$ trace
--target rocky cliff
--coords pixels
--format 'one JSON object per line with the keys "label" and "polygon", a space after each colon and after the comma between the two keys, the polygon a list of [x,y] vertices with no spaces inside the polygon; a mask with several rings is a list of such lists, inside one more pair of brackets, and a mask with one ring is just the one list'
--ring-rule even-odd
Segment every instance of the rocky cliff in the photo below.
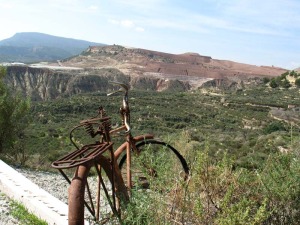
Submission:
{"label": "rocky cliff", "polygon": [[109,83],[109,81],[114,81],[123,82],[129,84],[132,89],[160,91],[185,91],[190,89],[189,83],[176,80],[161,79],[156,77],[143,77],[137,76],[131,77],[116,69],[110,68],[94,69],[54,70],[43,68],[36,68],[25,66],[9,66],[7,69],[7,76],[5,77],[5,81],[13,90],[20,91],[25,96],[29,96],[32,100],[36,101],[53,99],[80,93],[95,92],[108,92],[112,87]]}
{"label": "rocky cliff", "polygon": [[41,100],[54,99],[63,96],[68,96],[79,93],[92,92],[98,91],[103,92],[108,92],[111,87],[107,81],[116,81],[128,83],[131,89],[162,91],[184,91],[192,89],[205,88],[230,89],[238,89],[250,87],[254,85],[260,84],[263,77],[267,77],[271,78],[279,75],[287,71],[281,68],[262,66],[257,66],[233,62],[231,61],[214,59],[208,56],[203,56],[196,53],[172,54],[142,49],[129,48],[116,45],[99,47],[99,46],[90,47],[79,55],[74,57],[53,63],[48,63],[40,65],[24,66],[9,66],[6,81],[13,89],[21,91],[25,95],[30,96],[32,100]]}

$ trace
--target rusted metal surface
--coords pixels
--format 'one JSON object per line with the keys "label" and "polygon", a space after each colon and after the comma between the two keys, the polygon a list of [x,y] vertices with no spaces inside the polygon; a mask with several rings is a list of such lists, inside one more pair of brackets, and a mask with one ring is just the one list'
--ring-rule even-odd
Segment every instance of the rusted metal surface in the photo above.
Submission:
{"label": "rusted metal surface", "polygon": [[97,156],[98,157],[108,150],[108,149],[112,147],[113,143],[108,143],[103,143],[87,145],[84,146],[80,149],[76,150],[57,160],[52,163],[52,167],[58,169],[64,169],[73,168],[86,163],[97,160]]}
{"label": "rusted metal surface", "polygon": [[68,191],[69,196],[68,201],[69,208],[68,209],[68,217],[69,225],[83,225],[84,223],[84,210],[82,210],[83,205],[84,207],[84,202],[85,188],[87,180],[87,175],[89,171],[89,165],[82,165],[77,168],[73,178],[72,180],[72,184],[70,187]]}
{"label": "rusted metal surface", "polygon": [[[94,165],[90,163],[85,163],[85,164],[78,166],[71,182],[71,185],[69,189],[69,225],[84,225],[84,207],[87,207],[96,220],[100,220],[100,198],[96,196],[96,201],[94,205],[91,194],[86,194],[89,196],[88,201],[85,198],[85,193],[90,193],[87,179],[89,171]],[[100,156],[97,161],[96,168],[99,180],[99,191],[101,186],[107,198],[112,211],[116,216],[119,216],[120,207],[119,202],[121,198],[125,202],[129,201],[129,197],[127,193],[127,189],[120,173],[116,172],[117,170],[112,169],[112,165],[110,160],[104,156]],[[103,169],[108,177],[111,184],[116,184],[112,188],[112,194],[113,198],[111,200],[108,191],[107,186],[104,182],[101,173]],[[115,162],[114,168],[118,167]]]}

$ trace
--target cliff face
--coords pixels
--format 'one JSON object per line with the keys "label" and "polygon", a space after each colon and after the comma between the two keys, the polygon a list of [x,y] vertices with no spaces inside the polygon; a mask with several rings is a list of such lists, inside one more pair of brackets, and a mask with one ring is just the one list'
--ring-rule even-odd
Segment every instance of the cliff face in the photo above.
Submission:
{"label": "cliff face", "polygon": [[109,83],[109,81],[114,81],[123,82],[129,84],[132,89],[160,91],[185,91],[191,88],[188,83],[175,80],[170,80],[151,77],[131,77],[122,73],[119,70],[110,68],[93,70],[58,70],[56,71],[44,68],[35,68],[24,66],[9,66],[7,69],[7,76],[5,77],[5,81],[13,90],[20,91],[25,96],[29,96],[33,101],[48,100],[80,93],[95,92],[109,92],[112,87]]}
{"label": "cliff face", "polygon": [[263,84],[263,80],[260,78],[255,77],[251,78],[244,79],[234,78],[230,77],[228,78],[224,77],[226,78],[214,79],[213,79],[202,84],[201,88],[210,88],[224,90],[235,90],[240,89],[251,88],[258,85],[262,85]]}
{"label": "cliff face", "polygon": [[112,69],[104,69],[88,76],[84,70],[64,71],[54,71],[49,69],[39,68],[34,68],[23,66],[12,66],[7,68],[7,75],[5,78],[6,83],[14,90],[18,90],[26,96],[28,96],[33,100],[43,100],[54,99],[62,96],[66,96],[79,93],[102,91],[107,91],[108,85],[108,81],[113,80],[128,82],[129,78],[127,77],[119,71]]}

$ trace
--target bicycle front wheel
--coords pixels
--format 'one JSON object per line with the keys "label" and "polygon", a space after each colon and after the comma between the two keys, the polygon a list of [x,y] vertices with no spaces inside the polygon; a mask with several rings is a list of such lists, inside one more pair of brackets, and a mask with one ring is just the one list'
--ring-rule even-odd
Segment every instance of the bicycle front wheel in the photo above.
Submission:
{"label": "bicycle front wheel", "polygon": [[[164,142],[152,139],[148,140],[144,140],[136,145],[137,152],[132,152],[131,157],[131,169],[132,183],[131,188],[159,190],[164,192],[173,190],[188,179],[189,173],[189,168],[184,158],[175,148],[168,144]],[[124,154],[119,163],[119,167],[121,171],[124,181],[127,181],[127,175],[126,171],[127,163],[127,156],[128,155]]]}
{"label": "bicycle front wheel", "polygon": [[[127,203],[128,199],[127,191],[122,178],[120,172],[112,167],[111,162],[109,159],[101,155],[92,163],[86,163],[77,167],[69,189],[69,197],[68,201],[69,209],[69,225],[83,225],[85,218],[89,220],[94,220],[101,223],[110,219],[112,213],[119,216],[119,201],[121,200]],[[90,216],[84,212],[90,212]]]}

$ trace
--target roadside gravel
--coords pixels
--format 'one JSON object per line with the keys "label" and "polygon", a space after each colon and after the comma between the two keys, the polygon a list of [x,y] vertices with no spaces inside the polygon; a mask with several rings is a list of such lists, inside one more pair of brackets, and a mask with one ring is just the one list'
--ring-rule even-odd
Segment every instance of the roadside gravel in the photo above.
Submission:
{"label": "roadside gravel", "polygon": [[16,170],[41,188],[48,192],[55,197],[67,204],[68,202],[68,189],[69,185],[65,179],[58,173],[49,172],[25,169],[16,169]]}
{"label": "roadside gravel", "polygon": [[[34,183],[65,203],[67,203],[68,198],[67,197],[68,184],[63,178],[60,174],[48,172],[31,170],[25,169],[16,169],[16,170]],[[10,212],[11,211],[10,202],[13,201],[4,194],[5,193],[0,192],[0,225],[21,225],[17,219],[13,218]]]}
{"label": "roadside gravel", "polygon": [[[43,171],[15,168],[17,171],[46,191],[63,202],[67,204],[68,202],[68,189],[69,185],[65,179],[63,178],[61,174],[57,173]],[[0,192],[0,225],[20,225],[17,220],[12,217],[10,211],[11,210],[9,206],[11,200],[6,196]],[[108,213],[110,210],[108,206],[107,202],[102,201],[101,208],[103,213]],[[91,190],[97,190],[96,186],[96,182],[89,182]],[[89,218],[90,216],[87,212],[85,218]]]}

